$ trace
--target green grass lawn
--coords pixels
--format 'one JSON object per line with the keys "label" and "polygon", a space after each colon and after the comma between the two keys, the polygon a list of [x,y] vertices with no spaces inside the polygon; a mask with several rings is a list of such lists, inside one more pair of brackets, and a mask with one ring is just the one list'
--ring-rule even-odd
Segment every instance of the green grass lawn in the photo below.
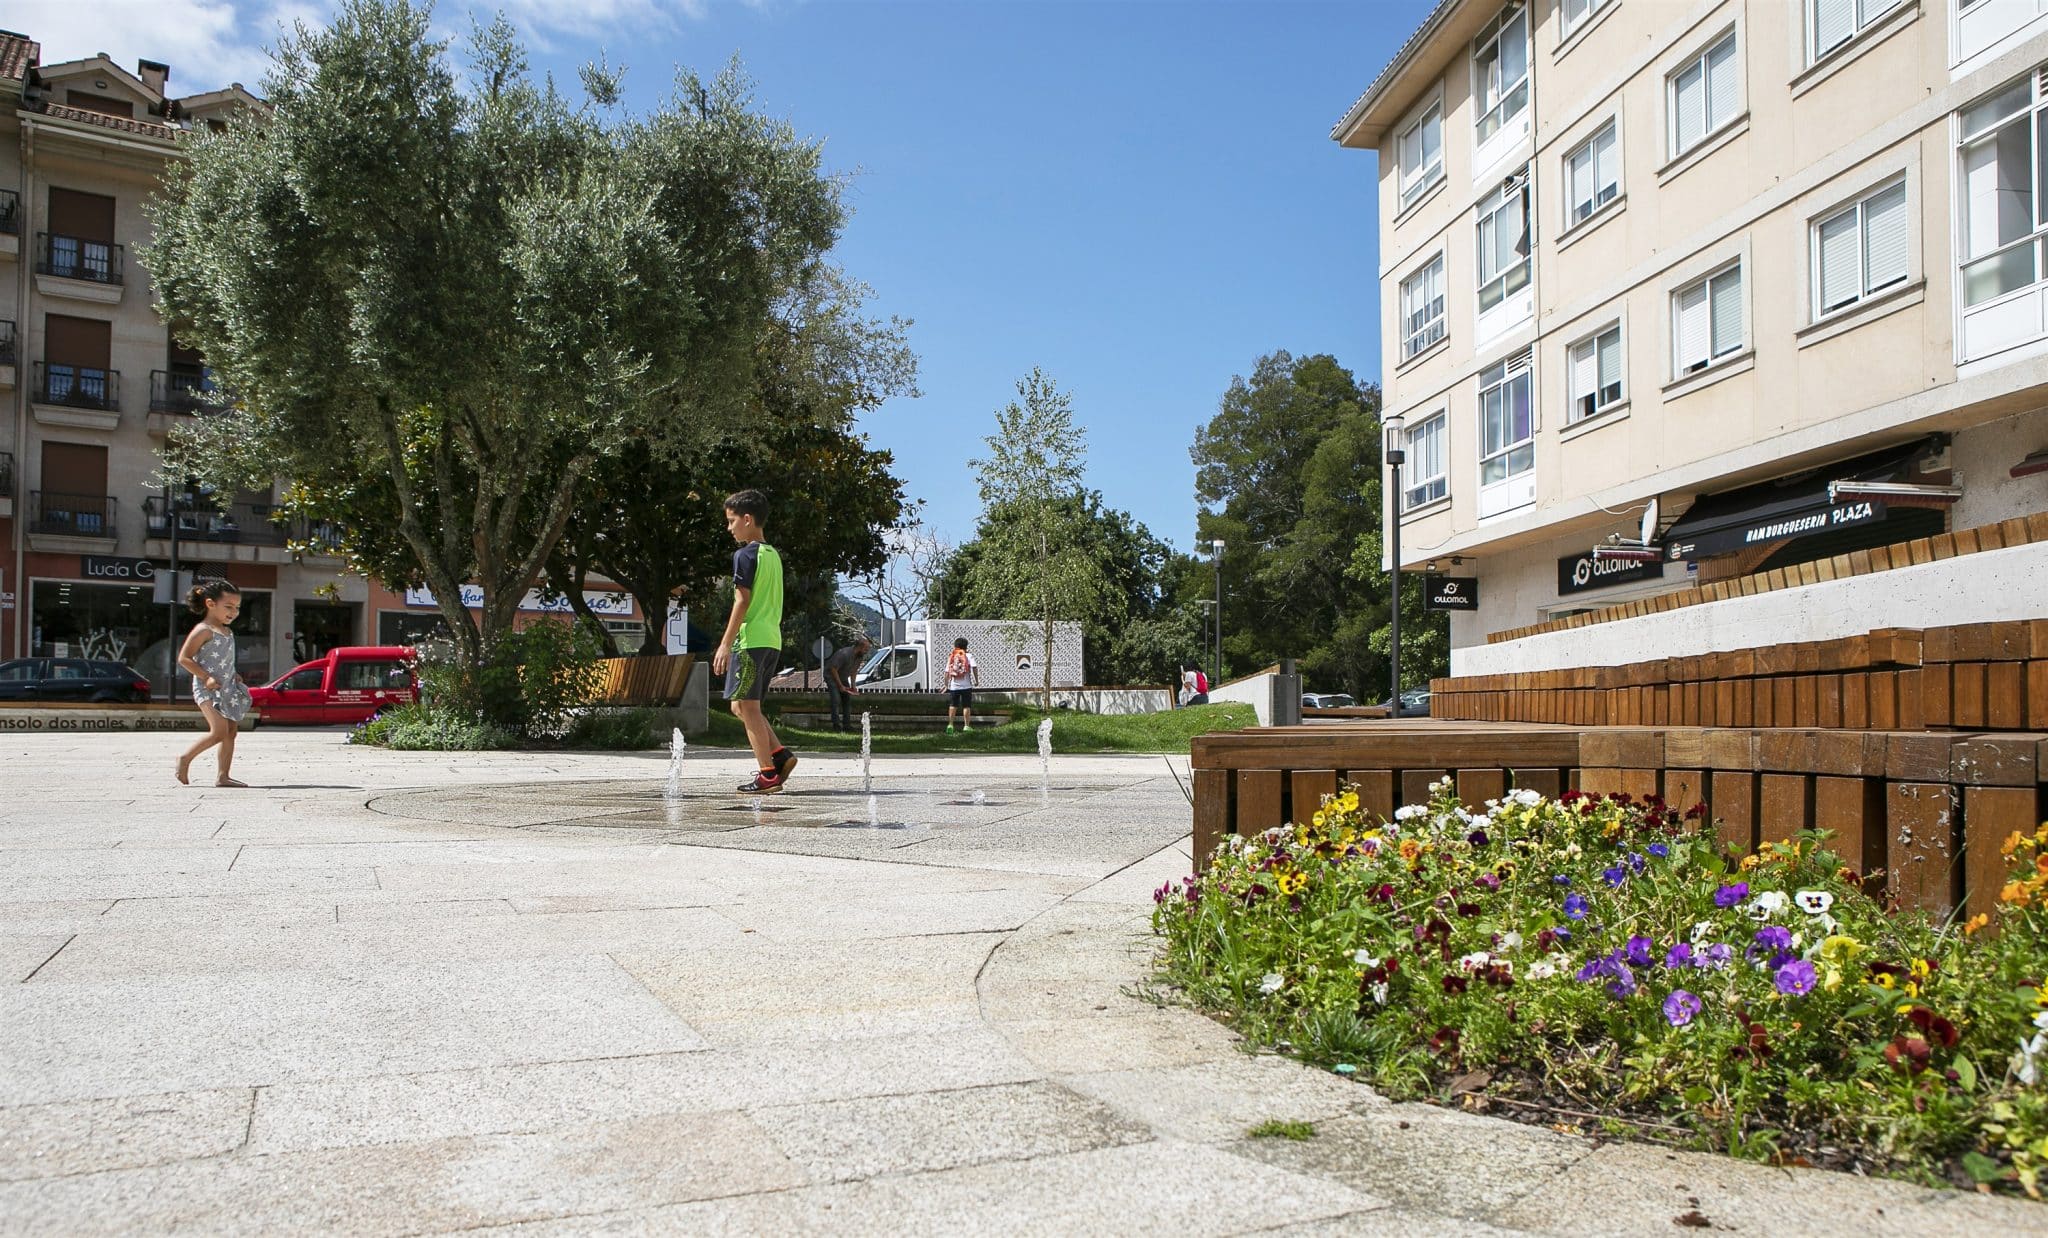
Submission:
{"label": "green grass lawn", "polygon": [[[1058,753],[1119,752],[1144,753],[1187,753],[1193,736],[1257,725],[1253,708],[1244,704],[1220,704],[1147,714],[1109,716],[1055,710],[1052,748]],[[872,748],[875,753],[898,754],[955,752],[1036,753],[1036,728],[1043,713],[1014,705],[1009,723],[948,735],[944,731],[874,734]],[[777,726],[777,734],[787,746],[800,751],[858,751],[860,735]],[[745,747],[744,730],[722,702],[713,704],[708,731],[689,738],[694,745]]]}

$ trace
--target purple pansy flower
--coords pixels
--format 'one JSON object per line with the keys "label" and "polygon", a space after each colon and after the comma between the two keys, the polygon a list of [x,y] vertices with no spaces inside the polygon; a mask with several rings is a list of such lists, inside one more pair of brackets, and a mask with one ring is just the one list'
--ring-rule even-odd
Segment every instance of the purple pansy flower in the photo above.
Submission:
{"label": "purple pansy flower", "polygon": [[1625,958],[1628,963],[1637,966],[1649,966],[1652,960],[1653,939],[1638,935],[1633,935],[1626,941]]}
{"label": "purple pansy flower", "polygon": [[1647,862],[1643,855],[1632,853],[1628,858],[1628,864],[1632,872],[1639,874],[1643,872],[1647,866]]}
{"label": "purple pansy flower", "polygon": [[1700,998],[1688,991],[1680,989],[1672,992],[1663,1003],[1663,1012],[1671,1027],[1682,1027],[1687,1025],[1703,1010],[1703,1003]]}
{"label": "purple pansy flower", "polygon": [[1621,865],[1615,865],[1602,870],[1601,877],[1604,882],[1611,887],[1617,887],[1623,883],[1627,876],[1627,870]]}
{"label": "purple pansy flower", "polygon": [[1553,883],[1562,886],[1571,886],[1571,876],[1564,874],[1557,874],[1552,877]]}
{"label": "purple pansy flower", "polygon": [[1707,966],[1717,969],[1725,968],[1731,964],[1734,951],[1731,945],[1724,943],[1712,943],[1704,947],[1703,954]]}
{"label": "purple pansy flower", "polygon": [[1719,887],[1714,894],[1714,902],[1717,907],[1725,909],[1736,905],[1747,897],[1749,888],[1745,881]]}
{"label": "purple pansy flower", "polygon": [[1684,942],[1680,942],[1673,945],[1666,954],[1664,966],[1669,969],[1679,969],[1699,965],[1689,944]]}
{"label": "purple pansy flower", "polygon": [[1659,842],[1649,844],[1646,850],[1650,856],[1659,859],[1667,858],[1669,854],[1669,846]]}
{"label": "purple pansy flower", "polygon": [[1563,906],[1564,913],[1571,919],[1579,920],[1584,918],[1588,910],[1588,905],[1583,896],[1574,893],[1566,897]]}
{"label": "purple pansy flower", "polygon": [[1811,991],[1816,981],[1816,971],[1812,964],[1804,960],[1795,959],[1784,964],[1777,969],[1774,976],[1774,984],[1778,992],[1790,996],[1802,996]]}

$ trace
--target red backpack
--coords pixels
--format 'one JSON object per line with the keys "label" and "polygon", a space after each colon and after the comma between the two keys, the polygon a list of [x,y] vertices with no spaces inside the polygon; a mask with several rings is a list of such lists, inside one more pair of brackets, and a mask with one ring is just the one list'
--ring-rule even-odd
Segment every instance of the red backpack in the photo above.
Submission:
{"label": "red backpack", "polygon": [[955,648],[950,655],[946,672],[949,678],[966,678],[970,673],[970,660],[967,651]]}
{"label": "red backpack", "polygon": [[1205,674],[1198,669],[1195,673],[1197,694],[1206,694],[1209,690],[1209,683]]}

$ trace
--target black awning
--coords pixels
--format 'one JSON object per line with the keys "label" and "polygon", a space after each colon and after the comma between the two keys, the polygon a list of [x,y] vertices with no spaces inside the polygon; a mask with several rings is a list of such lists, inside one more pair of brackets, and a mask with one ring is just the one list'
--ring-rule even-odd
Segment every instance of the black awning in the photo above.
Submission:
{"label": "black awning", "polygon": [[1829,483],[1837,480],[1890,481],[1904,475],[1929,446],[1924,439],[1912,443],[1834,463],[1739,489],[1701,496],[1662,536],[1665,557],[1674,561],[1700,559],[1755,546],[1884,520],[1887,510],[1884,503],[1872,500],[1829,501]]}

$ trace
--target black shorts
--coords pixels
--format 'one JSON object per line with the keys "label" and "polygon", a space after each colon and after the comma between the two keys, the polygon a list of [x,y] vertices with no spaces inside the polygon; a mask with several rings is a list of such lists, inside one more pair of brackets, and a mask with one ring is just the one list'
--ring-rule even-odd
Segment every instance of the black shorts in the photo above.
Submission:
{"label": "black shorts", "polygon": [[752,648],[731,651],[725,683],[725,696],[728,701],[739,700],[759,701],[764,699],[766,689],[779,664],[779,650],[768,648]]}
{"label": "black shorts", "polygon": [[949,707],[965,709],[972,709],[973,689],[948,689],[947,694]]}

